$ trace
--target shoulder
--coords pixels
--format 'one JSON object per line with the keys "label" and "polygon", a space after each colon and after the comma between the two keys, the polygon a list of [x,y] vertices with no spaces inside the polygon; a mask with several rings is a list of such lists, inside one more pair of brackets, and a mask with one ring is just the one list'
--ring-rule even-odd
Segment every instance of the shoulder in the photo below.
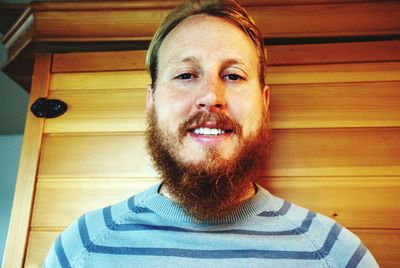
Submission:
{"label": "shoulder", "polygon": [[80,267],[84,260],[87,253],[91,251],[96,242],[104,238],[110,231],[117,222],[126,218],[132,213],[132,209],[135,197],[134,195],[128,199],[107,207],[89,212],[84,214],[76,220],[61,233],[54,242],[47,256],[43,267]]}
{"label": "shoulder", "polygon": [[[288,209],[283,211],[280,216],[295,228],[307,240],[315,246],[315,254],[325,261],[328,267],[379,267],[372,255],[359,238],[359,237],[334,220],[319,213],[314,212],[294,204],[285,201]],[[274,196],[270,197],[276,202],[282,202],[280,198]]]}
{"label": "shoulder", "polygon": [[57,237],[52,246],[47,256],[43,267],[47,268],[48,267],[72,267],[77,261],[80,257],[84,255],[86,249],[81,238],[79,230],[79,221],[85,218],[85,214],[69,226]]}

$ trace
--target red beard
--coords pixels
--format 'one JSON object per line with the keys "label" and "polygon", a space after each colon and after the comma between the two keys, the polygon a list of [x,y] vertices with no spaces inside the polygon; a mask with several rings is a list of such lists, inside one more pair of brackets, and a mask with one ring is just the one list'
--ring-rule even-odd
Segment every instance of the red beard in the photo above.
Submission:
{"label": "red beard", "polygon": [[242,145],[231,159],[222,159],[219,154],[217,148],[209,148],[207,154],[207,160],[196,164],[190,164],[184,163],[177,158],[172,145],[173,139],[165,134],[159,127],[154,109],[147,116],[148,126],[146,132],[147,149],[152,158],[153,165],[162,176],[163,180],[163,185],[177,202],[185,209],[188,214],[197,219],[206,222],[214,221],[228,216],[240,206],[240,202],[253,186],[256,171],[269,155],[270,149],[270,134],[268,113],[264,110],[260,130],[254,135],[242,140],[242,130],[240,125],[222,113],[212,113],[200,112],[191,117],[179,127],[179,143],[187,135],[188,127],[195,123],[199,124],[211,120],[232,129],[234,134],[239,136]]}

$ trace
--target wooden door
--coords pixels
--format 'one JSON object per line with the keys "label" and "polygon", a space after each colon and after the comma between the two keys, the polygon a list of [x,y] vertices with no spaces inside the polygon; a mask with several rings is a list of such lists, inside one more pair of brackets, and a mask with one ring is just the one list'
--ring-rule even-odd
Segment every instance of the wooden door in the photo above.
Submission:
{"label": "wooden door", "polygon": [[[267,82],[271,87],[271,109],[273,133],[273,154],[259,174],[259,182],[272,192],[288,200],[332,217],[360,236],[376,257],[382,267],[395,267],[399,263],[400,235],[399,217],[400,213],[400,60],[398,53],[400,41],[299,45],[268,47],[270,60]],[[31,100],[44,96],[64,100],[69,106],[67,113],[56,119],[39,119],[28,113],[21,164],[4,267],[17,267],[24,263],[25,267],[39,267],[57,235],[83,213],[124,199],[147,188],[158,181],[144,147],[146,85],[150,82],[144,67],[145,51],[122,51],[39,55],[36,61]],[[375,56],[383,47],[386,52],[379,59]]]}

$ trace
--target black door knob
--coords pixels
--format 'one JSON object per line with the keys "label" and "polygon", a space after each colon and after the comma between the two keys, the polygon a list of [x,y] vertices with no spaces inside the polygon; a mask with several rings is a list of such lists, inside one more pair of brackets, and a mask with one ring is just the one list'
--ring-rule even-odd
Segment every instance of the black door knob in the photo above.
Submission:
{"label": "black door knob", "polygon": [[67,104],[66,103],[62,101],[57,99],[53,99],[39,98],[34,102],[30,108],[31,112],[37,117],[44,118],[54,118],[60,116],[66,112],[68,108]]}

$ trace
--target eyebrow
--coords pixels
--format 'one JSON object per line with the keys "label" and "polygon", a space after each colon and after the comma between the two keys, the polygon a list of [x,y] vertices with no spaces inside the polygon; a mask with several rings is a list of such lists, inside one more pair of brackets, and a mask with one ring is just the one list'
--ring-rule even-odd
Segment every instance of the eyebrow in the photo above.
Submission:
{"label": "eyebrow", "polygon": [[234,59],[228,59],[223,62],[223,64],[222,64],[224,68],[228,66],[234,65],[237,64],[245,66],[248,66],[249,64],[250,63],[246,64],[246,62],[240,59],[232,58]]}
{"label": "eyebrow", "polygon": [[[190,63],[194,64],[198,66],[200,65],[198,60],[197,58],[193,56],[189,56],[182,59],[174,60],[176,59],[172,58],[167,62],[170,63],[176,64],[179,63]],[[238,64],[246,66],[250,64],[248,63],[246,64],[245,60],[234,58],[231,59],[228,59],[224,61],[223,62],[223,67],[226,67],[231,65]]]}
{"label": "eyebrow", "polygon": [[187,57],[182,59],[175,60],[175,58],[171,58],[168,62],[169,63],[177,64],[178,63],[192,63],[198,65],[199,65],[199,61],[197,60],[198,59],[192,56]]}

